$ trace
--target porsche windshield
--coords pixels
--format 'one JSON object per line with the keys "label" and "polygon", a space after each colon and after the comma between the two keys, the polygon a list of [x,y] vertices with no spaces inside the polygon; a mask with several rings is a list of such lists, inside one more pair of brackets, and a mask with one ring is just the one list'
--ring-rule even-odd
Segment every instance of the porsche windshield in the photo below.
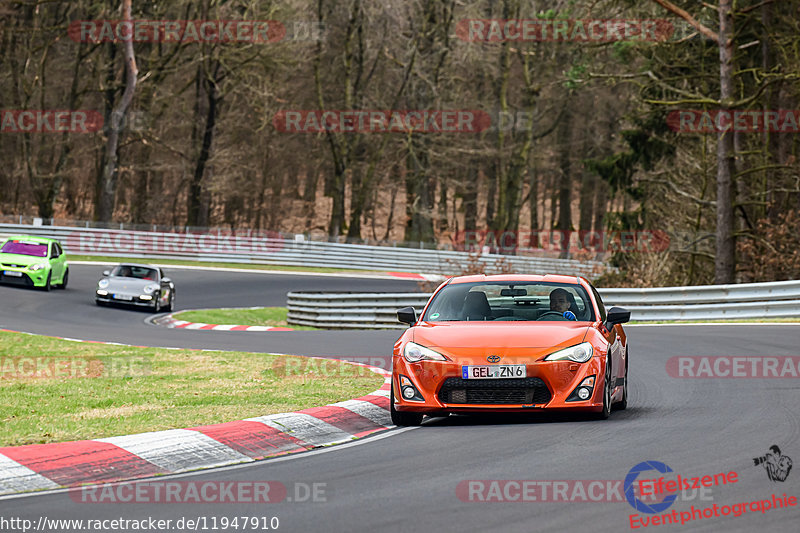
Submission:
{"label": "porsche windshield", "polygon": [[594,310],[587,292],[581,285],[547,282],[512,282],[495,282],[453,283],[446,286],[437,294],[424,315],[423,320],[431,322],[448,321],[595,321]]}
{"label": "porsche windshield", "polygon": [[117,277],[123,277],[147,280],[157,280],[157,273],[155,269],[131,265],[119,265],[113,270],[111,275]]}

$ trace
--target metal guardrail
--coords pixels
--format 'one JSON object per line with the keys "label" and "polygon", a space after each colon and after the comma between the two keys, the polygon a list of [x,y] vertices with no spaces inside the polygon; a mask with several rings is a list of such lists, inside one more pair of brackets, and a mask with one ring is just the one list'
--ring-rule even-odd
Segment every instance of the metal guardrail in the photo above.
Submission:
{"label": "metal guardrail", "polygon": [[[23,234],[54,238],[61,242],[67,254],[94,255],[108,255],[133,258],[151,257],[167,259],[294,266],[302,266],[447,274],[457,271],[465,265],[470,256],[464,252],[335,243],[303,240],[299,235],[296,240],[282,238],[276,233],[251,230],[236,231],[216,230],[204,232],[168,233],[59,226],[38,226],[14,224],[0,224],[0,235]],[[491,273],[500,260],[507,262],[518,272],[541,273],[556,272],[571,275],[593,277],[606,270],[607,266],[601,262],[537,257],[484,254],[479,259]]]}
{"label": "metal guardrail", "polygon": [[[800,281],[710,286],[677,287],[642,289],[598,289],[606,307],[622,306],[631,311],[631,320],[641,321],[742,319],[763,318],[800,317]],[[397,322],[396,310],[410,305],[419,311],[425,306],[430,295],[422,293],[314,293],[292,292],[287,297],[288,323],[338,329],[406,328]]]}

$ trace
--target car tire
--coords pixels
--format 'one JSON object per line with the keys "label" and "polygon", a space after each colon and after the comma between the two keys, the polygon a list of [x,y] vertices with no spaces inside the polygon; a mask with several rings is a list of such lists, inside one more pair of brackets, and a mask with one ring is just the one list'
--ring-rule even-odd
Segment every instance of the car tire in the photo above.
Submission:
{"label": "car tire", "polygon": [[67,286],[68,282],[69,275],[69,271],[70,270],[66,269],[61,283],[58,285],[58,289],[63,290],[65,290]]}
{"label": "car tire", "polygon": [[393,384],[390,393],[390,410],[392,423],[398,426],[419,426],[421,423],[424,415],[420,413],[395,411],[394,405]]}
{"label": "car tire", "polygon": [[596,414],[595,418],[599,420],[604,420],[609,418],[611,409],[611,394],[612,392],[610,387],[611,379],[611,366],[607,363],[603,387],[603,403],[602,410]]}
{"label": "car tire", "polygon": [[52,275],[52,271],[49,271],[47,279],[45,285],[43,286],[43,290],[47,292],[51,291],[52,287],[51,283]]}
{"label": "car tire", "polygon": [[174,307],[174,301],[175,295],[173,290],[170,294],[170,296],[169,301],[167,305],[164,309],[168,312],[172,312]]}
{"label": "car tire", "polygon": [[153,310],[154,313],[158,313],[161,311],[160,296],[161,298],[160,293],[158,295],[154,295],[154,299]]}
{"label": "car tire", "polygon": [[626,346],[626,353],[625,370],[623,390],[623,395],[621,400],[613,405],[614,410],[624,410],[627,408],[628,400],[628,393],[627,395],[628,387],[628,350]]}

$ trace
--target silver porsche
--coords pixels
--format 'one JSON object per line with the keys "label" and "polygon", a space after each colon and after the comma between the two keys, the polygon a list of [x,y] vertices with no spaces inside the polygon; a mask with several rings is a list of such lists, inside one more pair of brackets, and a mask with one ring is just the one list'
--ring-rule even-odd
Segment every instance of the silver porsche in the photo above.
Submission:
{"label": "silver porsche", "polygon": [[95,293],[96,304],[100,306],[113,303],[143,307],[148,307],[157,313],[163,310],[172,311],[175,299],[175,286],[171,279],[165,276],[163,271],[155,265],[127,263],[117,265],[112,270],[103,272],[103,276],[98,282]]}

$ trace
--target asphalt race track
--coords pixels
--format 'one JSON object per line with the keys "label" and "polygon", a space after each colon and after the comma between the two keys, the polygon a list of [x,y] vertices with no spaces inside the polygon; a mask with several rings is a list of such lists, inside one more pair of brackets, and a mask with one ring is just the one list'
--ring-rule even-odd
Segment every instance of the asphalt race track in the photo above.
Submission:
{"label": "asphalt race track", "polygon": [[[648,531],[729,531],[798,532],[800,510],[797,506],[766,510],[766,505],[750,506],[749,502],[800,495],[800,466],[791,471],[785,481],[770,481],[764,466],[755,466],[753,458],[765,455],[771,445],[779,445],[783,455],[800,461],[799,378],[675,378],[666,373],[667,359],[677,356],[800,356],[800,326],[722,326],[643,326],[627,328],[631,352],[629,407],[605,421],[539,414],[511,417],[455,417],[430,419],[418,429],[389,431],[351,444],[251,464],[168,478],[184,482],[279,481],[289,489],[288,498],[278,503],[178,504],[113,504],[79,503],[64,492],[0,499],[0,515],[30,519],[136,519],[173,520],[170,531],[195,530],[173,526],[180,519],[204,520],[205,530],[254,530],[243,526],[222,528],[223,518],[260,517],[259,530],[277,516],[280,531],[312,532],[509,531],[518,532],[631,531],[631,514],[640,519],[676,512],[678,525],[635,525]],[[146,312],[96,307],[90,297],[101,267],[72,266],[69,290],[47,293],[0,286],[0,327],[34,333],[137,344],[324,355],[386,355],[399,332],[285,332],[243,333],[170,330],[145,324]],[[230,306],[283,305],[288,290],[414,290],[414,282],[180,270],[169,270],[178,287],[177,309]],[[669,508],[656,515],[637,512],[626,500],[621,482],[642,461],[660,461],[685,478],[736,472],[736,481],[700,494],[696,489],[685,492]],[[704,508],[725,508],[748,502],[747,512],[738,516],[697,518]],[[560,480],[584,480],[583,484],[572,484],[553,501],[541,501],[545,488],[551,500]],[[599,480],[605,489],[583,493],[574,490]],[[315,484],[325,491],[307,499],[306,488]],[[640,475],[640,480],[663,476],[651,471]],[[692,516],[696,519],[680,524],[681,513]]]}

